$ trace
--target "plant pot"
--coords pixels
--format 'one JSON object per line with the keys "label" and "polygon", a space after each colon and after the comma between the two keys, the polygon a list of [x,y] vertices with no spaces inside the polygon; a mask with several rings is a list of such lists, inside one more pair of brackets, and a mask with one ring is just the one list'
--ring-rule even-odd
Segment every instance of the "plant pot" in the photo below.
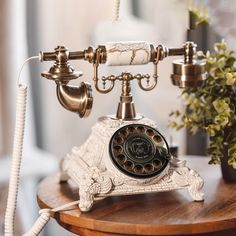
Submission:
{"label": "plant pot", "polygon": [[236,184],[236,169],[235,169],[231,166],[228,164],[228,157],[225,157],[221,159],[221,167],[223,179],[229,182],[235,182]]}

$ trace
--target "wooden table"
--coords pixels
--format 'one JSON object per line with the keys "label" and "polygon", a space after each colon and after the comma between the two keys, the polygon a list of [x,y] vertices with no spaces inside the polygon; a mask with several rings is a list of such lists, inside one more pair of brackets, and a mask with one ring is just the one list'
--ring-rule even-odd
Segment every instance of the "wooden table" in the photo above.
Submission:
{"label": "wooden table", "polygon": [[[186,190],[138,195],[133,196],[111,197],[99,201],[94,204],[91,212],[87,213],[81,213],[77,207],[56,214],[55,218],[58,223],[67,230],[79,235],[83,236],[134,235],[210,235],[215,236],[222,235],[236,235],[236,184],[230,184],[226,183],[222,180],[219,166],[207,166],[208,158],[188,158],[188,165],[199,172],[205,181],[205,202],[192,202]],[[68,183],[58,184],[58,175],[54,175],[43,180],[39,186],[38,191],[38,203],[41,208],[48,207],[55,207],[78,199],[78,192],[71,182]]]}

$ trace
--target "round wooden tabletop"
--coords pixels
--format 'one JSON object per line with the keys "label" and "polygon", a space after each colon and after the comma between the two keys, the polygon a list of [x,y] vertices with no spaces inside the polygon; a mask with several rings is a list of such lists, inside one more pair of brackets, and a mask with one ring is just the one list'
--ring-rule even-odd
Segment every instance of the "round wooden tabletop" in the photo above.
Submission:
{"label": "round wooden tabletop", "polygon": [[[207,166],[208,158],[197,157],[199,158],[187,158],[188,166],[198,171],[205,181],[205,202],[193,202],[185,190],[128,196],[114,197],[110,197],[96,202],[90,212],[86,213],[81,213],[78,207],[74,206],[67,210],[55,214],[55,218],[60,225],[73,233],[88,236],[127,235],[193,235],[197,234],[208,233],[207,235],[236,235],[236,184],[227,183],[222,179],[219,166]],[[59,184],[58,174],[48,177],[41,182],[38,189],[38,203],[41,208],[54,208],[78,199],[78,190],[71,182]]]}

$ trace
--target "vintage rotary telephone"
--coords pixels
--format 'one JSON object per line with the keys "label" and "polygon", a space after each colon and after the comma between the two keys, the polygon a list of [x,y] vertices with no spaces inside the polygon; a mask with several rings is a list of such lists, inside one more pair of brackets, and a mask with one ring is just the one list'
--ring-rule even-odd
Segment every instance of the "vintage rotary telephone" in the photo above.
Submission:
{"label": "vintage rotary telephone", "polygon": [[[61,164],[60,181],[66,181],[70,178],[78,185],[78,201],[53,209],[45,209],[30,231],[24,235],[32,236],[38,234],[50,218],[52,212],[58,211],[77,203],[81,211],[85,212],[90,210],[95,200],[114,195],[125,195],[174,190],[186,188],[194,201],[202,201],[204,195],[202,191],[203,185],[203,180],[196,172],[186,166],[186,161],[182,161],[172,156],[165,138],[157,131],[155,122],[136,113],[131,91],[131,82],[137,80],[139,87],[146,92],[155,88],[157,84],[159,62],[168,56],[183,56],[183,60],[177,60],[173,62],[172,83],[181,88],[188,86],[199,86],[206,77],[205,63],[194,59],[196,52],[196,45],[192,42],[187,42],[180,48],[168,48],[162,45],[155,46],[146,42],[115,42],[99,46],[95,50],[92,46],[83,51],[69,52],[65,46],[58,46],[54,52],[40,52],[40,55],[26,60],[37,59],[41,61],[55,61],[53,65],[48,72],[41,73],[43,77],[55,81],[57,88],[57,97],[62,106],[70,111],[78,113],[81,118],[88,116],[92,108],[93,101],[91,85],[82,81],[80,86],[73,86],[69,84],[70,80],[79,78],[83,73],[75,71],[69,63],[70,60],[85,60],[93,64],[94,72],[93,80],[95,89],[99,92],[105,94],[112,90],[117,82],[121,82],[122,88],[120,99],[116,115],[103,117],[92,127],[92,133],[84,144],[79,147],[74,147],[71,153],[64,158]],[[19,179],[23,140],[26,97],[26,87],[19,83],[18,77],[18,96],[16,129],[14,141],[13,162],[9,187],[9,194],[5,220],[5,235],[13,236],[13,229]],[[128,72],[124,72],[117,76],[113,75],[100,77],[98,73],[99,64],[106,64],[107,66],[134,65],[148,64],[153,62],[154,70],[153,75],[139,73],[135,75]]]}
{"label": "vintage rotary telephone", "polygon": [[[195,61],[196,45],[192,42],[187,42],[180,48],[168,48],[162,45],[155,46],[146,42],[115,42],[100,46],[95,49],[91,47],[83,51],[71,52],[63,46],[58,46],[54,52],[41,52],[41,61],[56,61],[48,72],[43,72],[42,76],[55,81],[57,86],[57,96],[62,106],[69,110],[78,113],[81,118],[89,115],[92,107],[92,87],[83,81],[79,87],[68,85],[69,81],[79,77],[83,74],[74,70],[69,63],[69,60],[86,60],[93,64],[94,72],[93,80],[95,89],[99,92],[104,94],[108,93],[115,87],[115,83],[121,81],[122,89],[116,115],[100,118],[93,128],[90,137],[82,146],[73,148],[72,152],[63,161],[61,167],[61,181],[66,181],[69,177],[78,184],[80,201],[79,206],[82,212],[90,210],[95,199],[103,198],[108,196],[134,194],[157,191],[164,191],[182,188],[188,188],[191,197],[197,201],[203,200],[202,188],[203,182],[197,173],[187,167],[184,162],[172,157],[166,140],[157,130],[154,122],[136,113],[131,91],[131,81],[137,80],[139,87],[146,92],[156,88],[158,76],[158,63],[166,57],[183,55],[184,59],[173,61],[173,73],[171,77],[173,84],[182,88],[186,86],[199,86],[206,77],[204,62]],[[145,74],[138,74],[134,75],[128,72],[124,72],[119,75],[99,76],[98,70],[100,63],[109,66],[132,65],[146,64],[153,62],[154,70],[153,75]]]}

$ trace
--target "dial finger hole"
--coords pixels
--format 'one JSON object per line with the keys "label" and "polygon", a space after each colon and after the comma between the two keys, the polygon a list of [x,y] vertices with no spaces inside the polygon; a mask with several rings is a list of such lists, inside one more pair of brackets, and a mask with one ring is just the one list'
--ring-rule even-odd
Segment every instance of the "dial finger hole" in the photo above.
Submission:
{"label": "dial finger hole", "polygon": [[134,170],[134,172],[139,174],[143,173],[143,169],[144,169],[142,165],[135,165]]}
{"label": "dial finger hole", "polygon": [[162,142],[162,138],[158,135],[155,135],[153,138],[153,140],[157,143],[158,143]]}
{"label": "dial finger hole", "polygon": [[145,172],[148,173],[155,171],[154,170],[154,166],[150,164],[146,164],[144,168]]}
{"label": "dial finger hole", "polygon": [[122,153],[122,149],[123,150],[121,146],[114,146],[113,148],[114,152],[116,155]]}
{"label": "dial finger hole", "polygon": [[154,131],[150,129],[149,128],[146,132],[148,136],[153,136],[154,135]]}
{"label": "dial finger hole", "polygon": [[125,163],[126,159],[126,157],[122,154],[121,154],[117,156],[117,159],[120,164],[121,164]]}
{"label": "dial finger hole", "polygon": [[161,162],[160,160],[153,160],[153,165],[155,169],[159,169],[160,168],[162,163]]}
{"label": "dial finger hole", "polygon": [[127,132],[126,130],[122,130],[121,129],[120,134],[122,137],[126,137],[128,133]]}
{"label": "dial finger hole", "polygon": [[117,137],[116,136],[115,141],[117,144],[122,144],[123,143],[123,139],[121,137]]}
{"label": "dial finger hole", "polygon": [[135,128],[131,126],[127,128],[128,133],[133,133],[135,130]]}
{"label": "dial finger hole", "polygon": [[139,133],[144,133],[145,131],[144,127],[140,126],[139,127],[138,125],[137,130]]}
{"label": "dial finger hole", "polygon": [[126,161],[124,164],[125,169],[129,170],[129,171],[133,169],[134,166],[132,162],[130,161]]}

